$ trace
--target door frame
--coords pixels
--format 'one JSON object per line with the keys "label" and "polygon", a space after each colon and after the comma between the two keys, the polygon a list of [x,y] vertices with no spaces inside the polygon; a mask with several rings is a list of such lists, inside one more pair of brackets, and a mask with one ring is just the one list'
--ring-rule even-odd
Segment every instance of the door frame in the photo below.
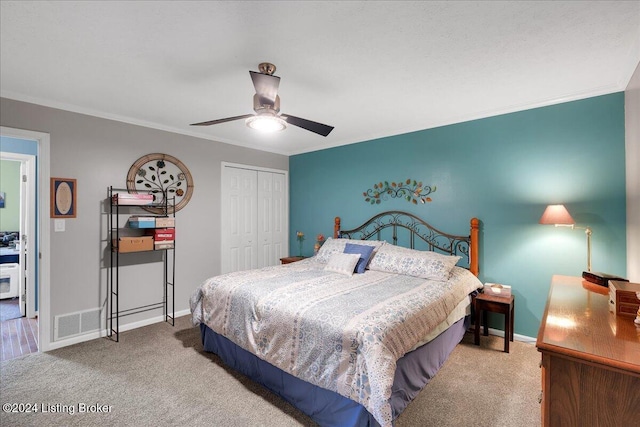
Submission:
{"label": "door frame", "polygon": [[50,304],[50,223],[47,219],[50,192],[49,188],[50,172],[50,135],[47,133],[0,126],[0,136],[36,141],[38,147],[37,162],[37,186],[36,195],[37,211],[35,218],[36,222],[38,249],[38,266],[37,270],[38,280],[38,326],[39,330],[38,339],[38,350],[42,352],[50,350],[51,337]]}
{"label": "door frame", "polygon": [[[36,248],[37,233],[36,218],[37,209],[36,200],[36,155],[7,152],[0,152],[1,160],[20,162],[20,202],[19,217],[20,247],[19,259],[20,271],[20,278],[19,297],[21,314],[33,319],[37,315],[36,306],[36,282],[35,277],[37,269],[35,250],[25,251],[25,248]],[[24,300],[23,295],[27,295],[26,314],[23,310]],[[25,270],[25,266],[30,266],[30,270]],[[22,176],[27,176],[26,182]],[[27,272],[25,281],[25,271]]]}

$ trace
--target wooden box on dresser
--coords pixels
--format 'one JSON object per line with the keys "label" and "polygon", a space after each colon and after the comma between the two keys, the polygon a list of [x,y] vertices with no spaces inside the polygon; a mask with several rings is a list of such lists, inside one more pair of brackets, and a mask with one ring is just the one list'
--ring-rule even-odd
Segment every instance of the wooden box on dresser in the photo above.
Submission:
{"label": "wooden box on dresser", "polygon": [[579,277],[561,276],[555,275],[552,279],[551,285],[536,344],[542,355],[542,426],[623,426],[640,425],[640,327],[636,327],[632,317],[617,316],[609,311],[608,289],[585,281]]}

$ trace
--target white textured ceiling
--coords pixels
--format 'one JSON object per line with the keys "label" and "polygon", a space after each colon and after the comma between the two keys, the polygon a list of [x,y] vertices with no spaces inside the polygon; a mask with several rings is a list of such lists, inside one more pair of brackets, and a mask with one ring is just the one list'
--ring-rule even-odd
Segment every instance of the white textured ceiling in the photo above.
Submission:
{"label": "white textured ceiling", "polygon": [[[295,154],[520,110],[624,90],[640,59],[640,1],[583,2],[579,1],[444,2],[356,1],[345,2],[283,1],[234,2],[141,1],[137,2],[5,1],[0,2],[0,96],[7,97],[283,154]],[[253,86],[248,72],[264,61],[275,63],[280,80],[281,111],[336,127],[327,138],[292,126],[282,132],[265,137],[238,121],[203,128],[189,127],[190,123],[252,113]]]}

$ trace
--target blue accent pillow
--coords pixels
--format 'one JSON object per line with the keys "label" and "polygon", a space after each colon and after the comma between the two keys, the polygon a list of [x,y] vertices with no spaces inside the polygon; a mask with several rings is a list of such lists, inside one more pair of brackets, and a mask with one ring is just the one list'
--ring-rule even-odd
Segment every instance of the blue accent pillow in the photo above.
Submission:
{"label": "blue accent pillow", "polygon": [[351,254],[359,254],[360,258],[356,264],[355,273],[360,274],[364,273],[372,254],[375,247],[348,243],[345,246],[344,253]]}

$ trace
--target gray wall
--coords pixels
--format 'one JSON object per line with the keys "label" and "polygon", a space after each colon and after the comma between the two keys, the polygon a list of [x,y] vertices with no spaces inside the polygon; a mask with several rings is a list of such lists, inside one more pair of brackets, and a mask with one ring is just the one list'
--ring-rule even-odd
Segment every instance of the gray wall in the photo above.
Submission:
{"label": "gray wall", "polygon": [[[187,310],[189,297],[202,280],[220,273],[220,182],[222,161],[238,163],[288,171],[288,157],[90,116],[3,98],[0,101],[0,126],[50,133],[50,161],[51,177],[77,178],[77,218],[66,220],[66,232],[55,232],[51,223],[51,279],[50,323],[53,343],[53,320],[55,316],[104,306],[107,286],[106,267],[110,255],[106,248],[107,220],[105,202],[108,186],[126,187],[126,175],[131,165],[142,155],[158,152],[169,154],[181,160],[191,172],[194,182],[194,192],[189,204],[176,214],[176,311]],[[163,293],[161,263],[143,262],[121,269],[121,309],[160,301]],[[152,318],[162,313],[158,310],[121,318],[121,325]],[[132,255],[144,262],[150,257]],[[50,221],[47,206],[43,218]]]}

